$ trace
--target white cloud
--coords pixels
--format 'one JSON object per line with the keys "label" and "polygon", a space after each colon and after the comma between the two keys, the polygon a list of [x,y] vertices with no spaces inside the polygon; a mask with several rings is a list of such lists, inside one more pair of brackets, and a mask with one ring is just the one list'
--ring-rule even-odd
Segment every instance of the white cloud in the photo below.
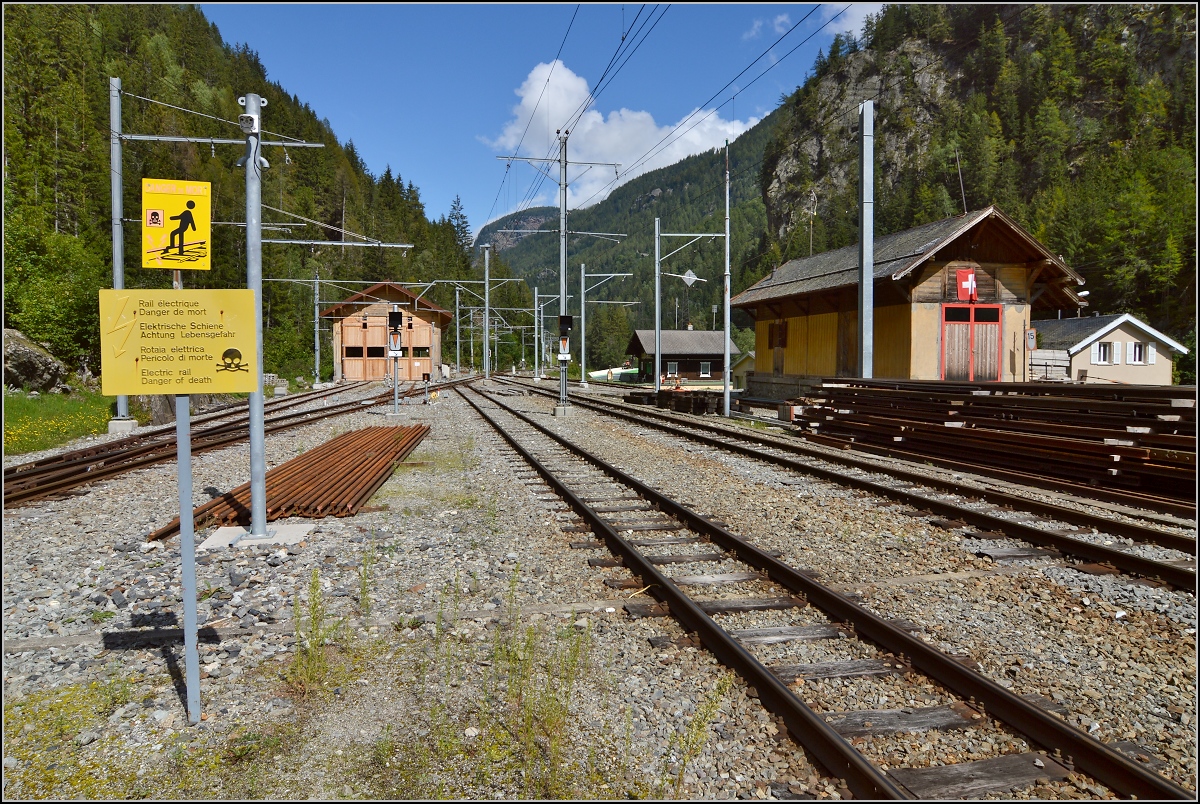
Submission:
{"label": "white cloud", "polygon": [[774,32],[781,35],[788,31],[792,26],[789,15],[785,14],[780,14],[773,21]]}
{"label": "white cloud", "polygon": [[[615,181],[614,167],[569,167],[568,207],[589,206],[604,199],[616,187],[639,175],[678,162],[686,157],[723,146],[726,139],[731,141],[758,122],[756,117],[743,122],[723,119],[717,109],[698,110],[674,124],[659,125],[650,112],[622,108],[605,113],[592,108],[580,117],[570,130],[567,150],[569,162],[620,163],[620,178]],[[504,155],[514,154],[519,142],[521,156],[558,158],[556,128],[573,117],[589,98],[587,82],[561,63],[537,65],[516,92],[520,99],[498,139],[486,143]],[[533,205],[557,205],[557,182],[545,182]],[[526,188],[538,175],[531,166],[515,164],[511,176]],[[542,165],[551,176],[558,177],[557,164]],[[645,162],[634,165],[651,151],[655,154]]]}
{"label": "white cloud", "polygon": [[742,35],[742,40],[745,41],[756,38],[760,35],[763,25],[763,21],[756,19],[751,28]]}
{"label": "white cloud", "polygon": [[877,15],[882,9],[884,4],[876,3],[852,4],[847,8],[839,4],[822,6],[822,21],[827,21],[839,12],[843,8],[847,9],[824,30],[831,34],[844,33],[850,34],[857,38],[861,35],[864,22],[868,15]]}

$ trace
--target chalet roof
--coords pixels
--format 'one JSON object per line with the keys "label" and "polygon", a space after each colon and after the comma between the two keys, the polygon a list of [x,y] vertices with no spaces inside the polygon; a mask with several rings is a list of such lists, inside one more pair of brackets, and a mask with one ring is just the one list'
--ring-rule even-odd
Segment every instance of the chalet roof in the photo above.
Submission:
{"label": "chalet roof", "polygon": [[736,368],[743,362],[748,360],[752,361],[755,360],[755,350],[749,350],[735,359],[731,357],[732,368]]}
{"label": "chalet roof", "polygon": [[[683,330],[660,330],[661,355],[668,356],[719,355],[723,357],[725,341],[723,331]],[[654,354],[655,331],[651,330],[636,330],[624,353],[634,355]],[[730,340],[729,347],[731,358],[741,352]]]}
{"label": "chalet roof", "polygon": [[1168,347],[1181,354],[1186,354],[1189,350],[1176,341],[1129,314],[1098,316],[1031,321],[1031,325],[1039,334],[1039,349],[1065,350],[1073,355],[1087,349],[1090,345],[1124,324],[1140,330],[1152,340]]}
{"label": "chalet roof", "polygon": [[402,285],[394,282],[386,281],[376,284],[347,298],[321,312],[322,318],[340,319],[354,314],[366,306],[398,302],[405,306],[405,311],[431,311],[444,318],[443,324],[453,319],[453,314],[427,299],[420,298]]}
{"label": "chalet roof", "polygon": [[[890,277],[894,280],[900,280],[944,246],[989,219],[995,218],[1007,225],[1020,240],[1078,284],[1083,284],[1083,278],[1052,254],[1018,224],[992,205],[983,209],[876,238],[874,242],[874,277],[876,281]],[[752,307],[762,302],[849,286],[857,286],[859,278],[858,244],[783,263],[768,276],[731,299],[731,306]]]}

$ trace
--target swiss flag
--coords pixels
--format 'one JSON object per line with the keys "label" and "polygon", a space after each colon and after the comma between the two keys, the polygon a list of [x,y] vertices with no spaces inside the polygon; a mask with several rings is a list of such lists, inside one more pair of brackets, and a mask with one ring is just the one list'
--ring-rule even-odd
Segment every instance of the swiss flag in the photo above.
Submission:
{"label": "swiss flag", "polygon": [[956,273],[957,289],[958,287],[957,297],[959,301],[973,301],[977,300],[977,288],[974,269],[957,269]]}

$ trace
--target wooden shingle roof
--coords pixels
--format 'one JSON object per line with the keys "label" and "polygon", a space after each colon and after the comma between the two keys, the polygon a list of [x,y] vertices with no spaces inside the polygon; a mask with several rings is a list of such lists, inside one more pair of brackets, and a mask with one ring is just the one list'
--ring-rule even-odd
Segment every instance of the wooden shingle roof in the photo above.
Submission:
{"label": "wooden shingle roof", "polygon": [[[1018,224],[992,205],[980,210],[930,223],[899,232],[875,238],[873,274],[876,281],[890,277],[894,280],[902,279],[941,248],[987,220],[995,218],[1007,225],[1018,240],[1078,284],[1083,284],[1083,278],[1071,269],[1056,255],[1052,254]],[[730,305],[741,308],[752,307],[763,302],[855,285],[859,282],[859,246],[856,244],[784,263],[767,276],[732,299]]]}
{"label": "wooden shingle roof", "polygon": [[[661,354],[667,356],[723,355],[725,343],[723,331],[681,330],[660,330]],[[653,354],[655,345],[655,332],[651,329],[635,331],[625,353],[633,355]],[[730,341],[729,345],[731,357],[740,354],[740,350]]]}

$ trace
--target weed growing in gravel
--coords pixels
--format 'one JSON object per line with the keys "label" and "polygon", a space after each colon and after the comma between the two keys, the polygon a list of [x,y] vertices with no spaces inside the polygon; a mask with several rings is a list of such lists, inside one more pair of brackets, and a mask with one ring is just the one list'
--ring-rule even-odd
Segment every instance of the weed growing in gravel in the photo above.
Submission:
{"label": "weed growing in gravel", "polygon": [[344,621],[326,622],[329,618],[326,609],[318,569],[314,567],[310,579],[307,607],[302,610],[299,591],[295,594],[295,607],[294,620],[296,632],[296,646],[294,658],[285,676],[304,696],[312,690],[321,686],[330,671],[325,647],[341,629]]}
{"label": "weed growing in gravel", "polygon": [[132,769],[120,766],[110,767],[98,760],[95,746],[81,746],[77,738],[86,731],[100,732],[107,717],[134,698],[135,685],[143,679],[117,676],[108,680],[66,685],[36,692],[18,699],[6,701],[3,710],[4,755],[18,760],[18,766],[5,769],[5,798],[82,798],[87,799],[120,798],[136,778]]}
{"label": "weed growing in gravel", "polygon": [[[603,738],[620,730],[605,723],[607,679],[593,661],[594,639],[590,628],[572,619],[558,628],[523,622],[518,604],[519,566],[513,574],[490,641],[459,619],[464,601],[464,580],[458,577],[444,585],[438,597],[437,612],[422,633],[432,635],[432,640],[415,637],[401,651],[395,679],[407,704],[404,718],[361,746],[353,771],[364,796],[374,798],[575,798],[647,796],[651,787],[633,777],[629,758]],[[598,722],[583,711],[585,706],[601,715]]]}
{"label": "weed growing in gravel", "polygon": [[373,530],[368,539],[367,546],[364,551],[357,573],[359,581],[358,608],[364,618],[370,615],[370,594],[373,577],[373,570],[376,558]]}
{"label": "weed growing in gravel", "polygon": [[656,797],[661,798],[668,782],[670,765],[675,764],[675,772],[671,781],[674,797],[679,798],[682,792],[684,777],[688,766],[701,752],[709,739],[711,723],[722,704],[733,682],[733,675],[726,673],[719,678],[712,693],[702,702],[685,728],[671,737],[667,757],[664,761],[663,774],[659,782]]}

